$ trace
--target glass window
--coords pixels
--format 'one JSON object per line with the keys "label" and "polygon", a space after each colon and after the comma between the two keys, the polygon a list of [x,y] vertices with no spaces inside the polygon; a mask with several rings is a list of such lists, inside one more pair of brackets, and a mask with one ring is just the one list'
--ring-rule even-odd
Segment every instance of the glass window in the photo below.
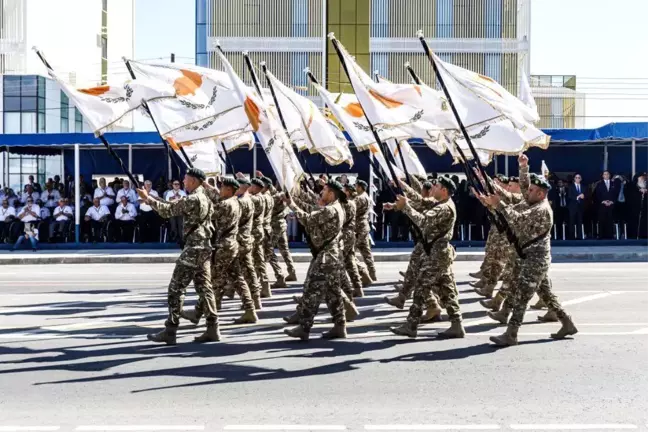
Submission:
{"label": "glass window", "polygon": [[21,129],[20,114],[19,112],[4,112],[4,133],[8,134],[21,133]]}
{"label": "glass window", "polygon": [[79,133],[83,132],[83,118],[79,110],[75,108],[75,132]]}
{"label": "glass window", "polygon": [[552,83],[552,87],[562,87],[563,85],[563,76],[552,76],[551,83]]}
{"label": "glass window", "polygon": [[20,97],[5,97],[4,100],[4,110],[8,112],[15,111],[19,111],[21,110],[20,101]]}
{"label": "glass window", "polygon": [[44,112],[39,112],[38,115],[38,133],[45,133],[46,131],[46,117]]}
{"label": "glass window", "polygon": [[21,125],[22,129],[22,133],[37,133],[37,114],[34,112],[22,112],[21,115],[22,124]]}
{"label": "glass window", "polygon": [[4,76],[4,81],[3,85],[4,91],[4,96],[20,96],[20,87],[21,85],[20,80],[20,76]]}
{"label": "glass window", "polygon": [[38,96],[44,98],[45,98],[46,92],[46,79],[43,77],[39,76],[38,79]]}
{"label": "glass window", "polygon": [[22,76],[22,82],[21,86],[22,96],[37,96],[37,76]]}
{"label": "glass window", "polygon": [[37,107],[37,97],[22,97],[21,100],[21,110],[24,111],[36,111]]}
{"label": "glass window", "polygon": [[44,112],[46,103],[45,102],[45,98],[39,97],[38,98],[37,102],[38,104],[38,111],[40,112]]}

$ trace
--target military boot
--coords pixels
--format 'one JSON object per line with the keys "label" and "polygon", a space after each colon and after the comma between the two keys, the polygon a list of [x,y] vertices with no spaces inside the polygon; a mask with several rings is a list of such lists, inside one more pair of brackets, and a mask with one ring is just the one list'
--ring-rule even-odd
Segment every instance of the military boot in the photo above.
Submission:
{"label": "military boot", "polygon": [[363,287],[355,287],[353,293],[353,297],[364,297],[364,292],[362,288]]}
{"label": "military boot", "polygon": [[394,284],[394,291],[398,292],[402,292],[404,288],[404,284],[400,281],[398,283]]}
{"label": "military boot", "polygon": [[504,305],[501,310],[497,312],[489,311],[487,314],[490,318],[501,323],[502,324],[507,324],[510,311],[506,305]]}
{"label": "military boot", "polygon": [[255,310],[262,310],[263,308],[261,299],[260,295],[253,297],[253,301]]}
{"label": "military boot", "polygon": [[217,311],[220,311],[222,308],[222,299],[218,298],[215,301]]}
{"label": "military boot", "polygon": [[288,286],[286,282],[286,278],[282,275],[279,275],[279,276],[274,284],[271,285],[271,288],[287,288]]}
{"label": "military boot", "polygon": [[479,279],[478,281],[469,282],[469,285],[474,288],[482,288],[485,286],[485,282],[483,279]]}
{"label": "military boot", "polygon": [[174,328],[167,327],[159,333],[151,334],[147,334],[147,339],[153,342],[158,343],[166,343],[166,345],[176,345],[176,338],[177,330]]}
{"label": "military boot", "polygon": [[229,286],[227,286],[223,293],[224,297],[226,297],[231,300],[234,299],[235,294],[235,290],[233,287]]}
{"label": "military boot", "polygon": [[557,333],[553,333],[549,336],[554,339],[563,339],[568,336],[575,335],[578,331],[571,318],[569,315],[565,315],[565,317],[561,320],[562,326]]}
{"label": "military boot", "polygon": [[406,336],[410,338],[416,338],[417,336],[417,329],[413,328],[407,323],[405,323],[400,326],[396,327],[390,327],[389,330],[393,333],[400,336]]}
{"label": "military boot", "polygon": [[492,296],[495,286],[495,284],[486,284],[481,288],[475,288],[475,292],[479,295],[487,298],[488,299],[492,298]]}
{"label": "military boot", "polygon": [[398,295],[392,297],[386,296],[384,297],[386,303],[395,307],[399,309],[403,309],[404,308],[406,299],[405,296],[399,293]]}
{"label": "military boot", "polygon": [[323,333],[322,333],[321,337],[324,339],[330,339],[347,338],[346,326],[343,324],[335,324],[331,329]]}
{"label": "military boot", "polygon": [[299,304],[302,300],[302,296],[294,295],[292,297],[293,302]]}
{"label": "military boot", "polygon": [[234,324],[252,324],[257,322],[258,321],[258,317],[254,309],[246,309],[242,316],[234,320]]}
{"label": "military boot", "polygon": [[288,270],[288,274],[285,280],[289,282],[293,282],[297,281],[296,270],[293,268],[292,268]]}
{"label": "military boot", "polygon": [[300,323],[299,322],[299,314],[296,312],[291,315],[287,317],[283,317],[283,319],[287,324],[291,324],[291,325]]}
{"label": "military boot", "polygon": [[183,318],[191,322],[196,325],[199,323],[202,314],[197,312],[194,308],[194,310],[183,310],[180,315]]}
{"label": "military boot", "polygon": [[352,302],[349,302],[344,304],[344,309],[346,320],[350,322],[354,321],[358,317],[360,313],[357,308]]}
{"label": "military boot", "polygon": [[437,334],[437,338],[441,339],[464,338],[466,333],[461,321],[452,321],[450,328],[444,331]]}
{"label": "military boot", "polygon": [[198,343],[215,342],[220,341],[221,337],[218,324],[207,325],[206,330],[203,334],[199,336],[194,338],[194,342]]}
{"label": "military boot", "polygon": [[421,317],[421,322],[427,323],[441,320],[442,308],[435,302],[428,303],[426,313]]}
{"label": "military boot", "polygon": [[262,282],[261,298],[270,298],[272,297],[272,293],[269,282],[267,281]]}
{"label": "military boot", "polygon": [[373,281],[368,273],[364,272],[362,272],[361,275],[362,285],[363,287],[367,287],[371,285],[374,281]]}
{"label": "military boot", "polygon": [[310,332],[306,330],[300,325],[297,326],[291,329],[284,329],[284,333],[289,336],[294,338],[298,338],[302,340],[303,341],[308,341]]}
{"label": "military boot", "polygon": [[541,315],[537,317],[537,320],[543,322],[558,322],[559,320],[554,310],[548,310],[546,314],[545,315]]}
{"label": "military boot", "polygon": [[[547,307],[547,306],[543,300],[541,299],[543,298],[539,298],[537,302],[529,307],[532,309],[537,310],[541,310]],[[557,322],[557,319],[556,320]]]}
{"label": "military boot", "polygon": [[483,275],[483,273],[481,269],[477,272],[473,273],[469,273],[469,276],[476,279],[481,279],[481,278]]}
{"label": "military boot", "polygon": [[369,275],[374,283],[375,282],[378,280],[377,277],[375,268],[370,268],[369,270],[368,268],[369,274]]}
{"label": "military boot", "polygon": [[517,333],[518,333],[518,329],[509,326],[506,331],[502,335],[496,336],[491,336],[490,339],[496,346],[500,346],[502,347],[516,345],[518,344]]}

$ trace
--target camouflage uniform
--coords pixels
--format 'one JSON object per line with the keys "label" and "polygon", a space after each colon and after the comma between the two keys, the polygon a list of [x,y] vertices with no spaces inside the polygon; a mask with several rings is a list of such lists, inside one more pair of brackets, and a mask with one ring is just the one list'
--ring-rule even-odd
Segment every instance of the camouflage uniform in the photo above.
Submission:
{"label": "camouflage uniform", "polygon": [[150,196],[149,204],[163,219],[178,216],[184,217],[184,246],[175,266],[168,289],[168,299],[169,313],[165,326],[174,329],[178,327],[182,311],[187,285],[193,280],[195,289],[199,297],[200,314],[205,315],[208,326],[217,324],[217,313],[214,292],[212,288],[210,260],[212,252],[210,241],[212,234],[211,217],[213,213],[212,203],[206,195],[204,187],[200,186],[189,193],[187,197],[175,202],[168,202],[156,197]]}
{"label": "camouflage uniform", "polygon": [[456,218],[456,210],[452,199],[439,201],[430,209],[422,213],[415,210],[409,202],[405,206],[402,211],[420,228],[429,249],[429,254],[424,253],[419,274],[417,276],[413,300],[406,323],[410,329],[415,330],[420,322],[425,301],[429,296],[431,291],[437,293],[445,307],[451,322],[460,323],[462,319],[458,301],[458,293],[455,282],[452,266],[455,256],[454,249],[449,243],[453,235]]}
{"label": "camouflage uniform", "polygon": [[274,200],[271,221],[272,241],[270,250],[265,250],[269,257],[269,262],[278,280],[280,275],[283,275],[277,257],[274,252],[274,247],[277,247],[285,263],[289,274],[295,274],[295,268],[288,244],[287,227],[286,215],[287,211],[286,204],[280,199],[280,193],[271,185],[270,190]]}
{"label": "camouflage uniform", "polygon": [[254,242],[252,252],[255,271],[259,284],[268,283],[268,278],[264,250],[264,240],[265,232],[264,228],[265,222],[265,214],[266,202],[264,194],[260,193],[254,195],[251,194],[250,197],[254,205],[254,215],[252,227],[252,234]]}
{"label": "camouflage uniform", "polygon": [[371,200],[368,194],[365,192],[355,197],[356,209],[356,241],[355,247],[360,253],[366,266],[371,278],[375,280],[376,271],[371,249],[370,235],[369,213],[371,209]]}
{"label": "camouflage uniform", "polygon": [[344,326],[346,322],[340,285],[340,262],[339,239],[345,217],[344,211],[338,201],[309,213],[301,209],[293,199],[290,206],[298,220],[305,228],[310,238],[314,256],[309,267],[304,284],[303,296],[297,307],[297,313],[299,317],[299,323],[306,332],[310,332],[321,301],[325,300],[332,315],[335,324]]}
{"label": "camouflage uniform", "polygon": [[[265,201],[264,222],[263,227],[264,232],[263,245],[264,262],[271,261],[271,255],[274,255],[274,249],[272,245],[272,217],[274,206],[274,199],[270,191],[265,191],[267,192],[260,193]],[[282,274],[281,270],[276,260],[276,255],[275,257],[275,261],[272,267],[275,274],[275,278],[279,278]],[[269,280],[266,271],[266,277],[265,281]]]}
{"label": "camouflage uniform", "polygon": [[356,205],[355,200],[349,199],[346,203],[341,205],[346,215],[346,219],[343,226],[341,239],[342,243],[342,255],[344,267],[344,273],[346,276],[343,280],[345,286],[349,283],[351,288],[345,289],[345,293],[353,299],[353,292],[362,292],[362,283],[357,264],[355,253],[356,212]]}
{"label": "camouflage uniform", "polygon": [[234,196],[224,199],[219,198],[217,189],[206,189],[207,195],[215,205],[214,211],[216,232],[215,253],[212,265],[212,281],[216,298],[221,299],[226,286],[228,282],[232,284],[236,292],[241,298],[245,310],[254,310],[254,306],[248,285],[245,281],[241,269],[239,255],[238,233],[239,221],[241,214],[238,198]]}
{"label": "camouflage uniform", "polygon": [[239,205],[241,212],[238,236],[237,238],[239,246],[239,258],[242,271],[247,284],[250,289],[251,296],[255,299],[260,297],[261,290],[261,286],[255,270],[253,255],[254,241],[252,234],[252,229],[254,222],[255,205],[249,193],[243,195],[238,197]]}

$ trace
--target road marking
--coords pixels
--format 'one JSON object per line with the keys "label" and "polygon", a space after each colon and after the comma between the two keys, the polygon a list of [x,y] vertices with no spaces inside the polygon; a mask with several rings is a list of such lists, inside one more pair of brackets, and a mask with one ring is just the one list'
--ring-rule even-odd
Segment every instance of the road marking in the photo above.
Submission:
{"label": "road marking", "polygon": [[499,430],[501,426],[492,424],[486,424],[482,425],[365,425],[363,429],[368,430],[390,431],[394,430],[409,431],[424,431],[447,430]]}
{"label": "road marking", "polygon": [[342,425],[226,425],[223,430],[250,431],[333,431],[346,430],[346,426]]}
{"label": "road marking", "polygon": [[509,426],[514,430],[607,430],[630,429],[637,429],[638,427],[632,424],[513,424]]}
{"label": "road marking", "polygon": [[88,426],[79,426],[74,430],[87,432],[98,431],[171,431],[202,431],[206,428],[202,425],[90,425]]}
{"label": "road marking", "polygon": [[55,431],[60,430],[60,426],[0,426],[0,432],[27,432],[27,431],[31,432],[42,431],[40,432]]}

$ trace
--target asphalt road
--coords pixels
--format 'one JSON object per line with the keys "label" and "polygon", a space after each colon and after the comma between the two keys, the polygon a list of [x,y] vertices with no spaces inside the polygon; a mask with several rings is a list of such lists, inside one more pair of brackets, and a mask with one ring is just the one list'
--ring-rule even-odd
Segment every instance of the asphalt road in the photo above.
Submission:
{"label": "asphalt road", "polygon": [[[433,336],[448,322],[425,325],[415,342],[389,334],[387,326],[402,322],[406,314],[381,303],[406,263],[379,263],[379,283],[367,289],[367,297],[358,300],[363,319],[351,324],[347,341],[323,341],[314,336],[329,327],[323,307],[309,344],[285,338],[281,318],[295,310],[290,297],[302,289],[298,283],[276,292],[260,314],[261,321],[255,326],[234,326],[230,322],[240,313],[238,300],[227,301],[221,319],[224,340],[220,343],[197,345],[190,342],[201,329],[182,327],[177,347],[154,345],[144,335],[162,326],[166,313],[166,288],[172,265],[84,265],[0,266],[0,431],[277,430],[635,430],[648,430],[648,266],[644,263],[564,263],[552,265],[553,286],[581,331],[573,340],[553,341],[547,337],[560,325],[535,323],[536,311],[527,312],[518,347],[494,349],[487,337],[504,331],[489,321],[468,284],[468,272],[478,269],[475,261],[455,264],[467,334],[464,340],[436,341]],[[307,264],[298,264],[299,276],[302,281]],[[190,287],[187,303],[193,304],[195,297]]]}

